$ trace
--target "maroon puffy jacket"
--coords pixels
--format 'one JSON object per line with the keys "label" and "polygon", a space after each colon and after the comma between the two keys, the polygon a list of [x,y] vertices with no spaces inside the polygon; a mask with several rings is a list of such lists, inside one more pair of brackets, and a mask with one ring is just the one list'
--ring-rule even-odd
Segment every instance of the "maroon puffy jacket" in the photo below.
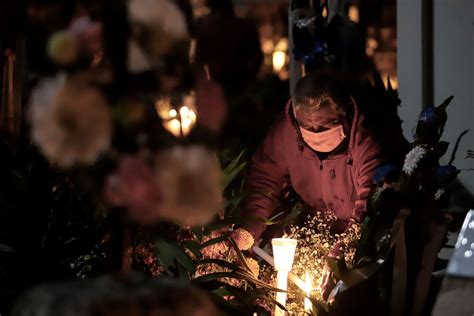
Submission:
{"label": "maroon puffy jacket", "polygon": [[[281,118],[270,130],[261,146],[253,158],[249,173],[246,179],[246,189],[251,192],[258,192],[266,194],[254,194],[244,202],[243,215],[254,215],[266,218],[270,217],[277,206],[284,189],[287,185],[291,185],[304,202],[316,210],[329,211],[342,219],[353,219],[360,222],[366,210],[367,199],[372,183],[372,176],[382,160],[381,155],[381,148],[372,135],[362,127],[363,116],[355,109],[347,149],[342,153],[330,155],[325,159],[319,159],[316,153],[304,143],[294,119],[291,102],[286,107],[286,116]],[[252,223],[246,227],[254,236],[257,241],[266,226],[260,223]]]}

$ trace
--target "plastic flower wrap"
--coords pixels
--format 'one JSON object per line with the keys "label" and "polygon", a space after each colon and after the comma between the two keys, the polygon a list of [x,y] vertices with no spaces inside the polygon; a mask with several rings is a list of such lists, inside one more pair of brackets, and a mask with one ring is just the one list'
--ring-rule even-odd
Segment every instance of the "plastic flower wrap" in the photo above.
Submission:
{"label": "plastic flower wrap", "polygon": [[67,79],[61,75],[54,78],[45,79],[33,90],[30,102],[30,117],[32,140],[50,161],[62,167],[69,167],[75,164],[93,164],[101,154],[109,148],[112,131],[112,123],[111,114],[107,100],[100,90],[79,79]]}

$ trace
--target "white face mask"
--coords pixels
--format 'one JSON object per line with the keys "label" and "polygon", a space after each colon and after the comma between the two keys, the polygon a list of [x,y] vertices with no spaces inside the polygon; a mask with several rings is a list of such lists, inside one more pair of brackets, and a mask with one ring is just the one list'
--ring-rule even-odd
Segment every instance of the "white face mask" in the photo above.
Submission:
{"label": "white face mask", "polygon": [[317,133],[309,131],[305,129],[300,127],[300,130],[304,141],[314,150],[318,152],[328,153],[335,149],[341,144],[345,137],[344,131],[342,125],[339,125],[335,127],[326,131]]}

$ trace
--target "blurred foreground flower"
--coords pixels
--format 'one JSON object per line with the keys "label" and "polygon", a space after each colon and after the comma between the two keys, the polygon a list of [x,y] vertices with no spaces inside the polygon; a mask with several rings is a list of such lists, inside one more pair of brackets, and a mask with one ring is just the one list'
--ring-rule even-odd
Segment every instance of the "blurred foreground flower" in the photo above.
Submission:
{"label": "blurred foreground flower", "polygon": [[130,20],[132,32],[132,36],[129,42],[128,67],[132,73],[137,73],[151,70],[162,61],[162,57],[172,51],[176,43],[188,37],[187,24],[184,15],[174,1],[166,0],[154,1],[156,0],[132,0],[128,2],[128,15]]}
{"label": "blurred foreground flower", "polygon": [[52,35],[48,42],[47,49],[47,53],[51,60],[60,65],[66,65],[71,64],[76,61],[79,55],[79,44],[75,36],[71,32],[65,31],[61,31]]}
{"label": "blurred foreground flower", "polygon": [[163,200],[160,209],[161,216],[164,218],[186,226],[194,226],[206,224],[221,208],[221,198],[222,192],[220,184],[220,167],[215,153],[208,150],[203,147],[193,145],[186,147],[177,146],[162,152],[157,156],[155,173],[162,193]]}
{"label": "blurred foreground flower", "polygon": [[146,165],[146,163],[139,159],[134,157],[125,157],[120,162],[116,173],[109,176],[106,182],[105,189],[105,195],[109,203],[115,206],[124,207],[128,208],[128,214],[131,219],[143,224],[151,223],[159,218],[160,212],[161,195],[155,178],[154,178],[152,169]]}
{"label": "blurred foreground flower", "polygon": [[93,164],[100,155],[109,148],[112,131],[111,113],[105,97],[99,90],[82,81],[59,76],[55,78],[45,79],[33,90],[30,102],[30,116],[32,139],[50,161],[62,167],[69,167],[75,164]]}

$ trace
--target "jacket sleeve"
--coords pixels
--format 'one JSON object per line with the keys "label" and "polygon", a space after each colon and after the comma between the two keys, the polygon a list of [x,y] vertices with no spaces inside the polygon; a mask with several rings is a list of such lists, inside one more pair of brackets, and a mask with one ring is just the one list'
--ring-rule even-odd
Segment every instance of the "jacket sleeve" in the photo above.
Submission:
{"label": "jacket sleeve", "polygon": [[353,155],[355,171],[354,175],[354,179],[357,197],[351,218],[360,223],[366,213],[368,197],[373,184],[373,177],[377,167],[381,165],[383,161],[382,153],[380,145],[372,136],[365,134],[365,137],[361,136],[358,141],[358,145]]}
{"label": "jacket sleeve", "polygon": [[[280,197],[289,178],[287,163],[285,157],[284,134],[287,127],[283,117],[271,128],[261,146],[253,157],[250,169],[245,182],[246,191],[250,193],[248,198],[244,201],[242,215],[252,215],[265,218],[270,217],[277,206],[278,206]],[[254,222],[248,223],[245,227],[254,237],[257,242],[260,236],[266,227],[263,223]]]}

